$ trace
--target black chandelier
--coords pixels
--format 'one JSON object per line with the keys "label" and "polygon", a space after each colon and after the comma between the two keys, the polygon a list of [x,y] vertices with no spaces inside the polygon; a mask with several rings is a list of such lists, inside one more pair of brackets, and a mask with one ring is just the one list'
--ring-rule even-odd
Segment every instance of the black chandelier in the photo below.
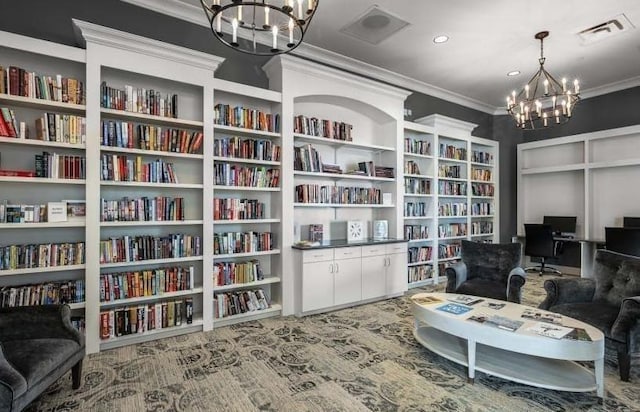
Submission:
{"label": "black chandelier", "polygon": [[507,112],[515,119],[517,127],[530,130],[565,123],[569,121],[575,106],[579,100],[579,83],[576,78],[570,86],[564,77],[560,83],[550,74],[544,68],[545,59],[543,53],[543,41],[549,34],[548,30],[536,34],[534,38],[540,40],[540,56],[539,60],[540,68],[520,92],[513,91],[511,96],[507,96]]}
{"label": "black chandelier", "polygon": [[[200,0],[213,34],[225,45],[242,52],[255,55],[270,56],[289,52],[295,49],[302,41],[312,19],[317,9],[319,0],[281,0],[269,1],[217,0]],[[260,43],[268,46],[258,47]],[[240,37],[247,41],[239,41]]]}

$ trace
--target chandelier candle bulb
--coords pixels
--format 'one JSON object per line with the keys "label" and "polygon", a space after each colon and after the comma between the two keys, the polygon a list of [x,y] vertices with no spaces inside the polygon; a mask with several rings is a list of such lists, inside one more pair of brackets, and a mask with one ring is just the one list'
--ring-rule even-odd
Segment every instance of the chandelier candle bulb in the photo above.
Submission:
{"label": "chandelier candle bulb", "polygon": [[529,99],[529,92],[530,88],[528,84],[525,86],[525,90],[526,98]]}
{"label": "chandelier candle bulb", "polygon": [[240,24],[242,24],[243,21],[242,6],[238,6],[238,15],[237,19]]}
{"label": "chandelier candle bulb", "polygon": [[304,17],[303,12],[303,1],[305,0],[298,0],[298,17],[301,21]]}
{"label": "chandelier candle bulb", "polygon": [[574,90],[575,94],[578,94],[579,92],[579,83],[577,79],[575,79],[574,82]]}
{"label": "chandelier candle bulb", "polygon": [[277,42],[278,28],[275,24],[272,29],[273,38],[272,47],[274,50],[277,49]]}
{"label": "chandelier candle bulb", "polygon": [[543,124],[546,128],[548,126],[547,119],[547,113],[545,112],[542,117],[543,119]]}
{"label": "chandelier candle bulb", "polygon": [[232,44],[237,44],[237,37],[238,21],[235,17],[232,22]]}
{"label": "chandelier candle bulb", "polygon": [[308,0],[308,5],[307,14],[310,14],[313,10],[313,4],[314,0]]}
{"label": "chandelier candle bulb", "polygon": [[563,100],[561,102],[562,107],[562,111],[563,115],[567,116],[567,111],[566,102],[567,101]]}
{"label": "chandelier candle bulb", "polygon": [[221,25],[222,17],[222,13],[220,13],[216,19],[216,32],[220,35],[222,35]]}
{"label": "chandelier candle bulb", "polygon": [[[290,18],[288,27],[289,31],[289,44],[292,45],[293,43],[293,33],[294,23],[293,18]],[[289,47],[291,47],[290,45]]]}
{"label": "chandelier candle bulb", "polygon": [[265,7],[264,9],[265,19],[264,28],[268,28],[269,26],[269,7]]}
{"label": "chandelier candle bulb", "polygon": [[567,82],[566,78],[562,78],[562,85],[563,93],[566,92],[566,82]]}
{"label": "chandelier candle bulb", "polygon": [[545,79],[543,83],[544,83],[544,94],[547,95],[549,94],[549,83],[548,79]]}
{"label": "chandelier candle bulb", "polygon": [[556,108],[557,97],[554,95],[552,98],[552,102],[553,110],[557,109]]}
{"label": "chandelier candle bulb", "polygon": [[559,114],[559,110],[555,110],[555,114],[556,124],[559,124],[560,122]]}

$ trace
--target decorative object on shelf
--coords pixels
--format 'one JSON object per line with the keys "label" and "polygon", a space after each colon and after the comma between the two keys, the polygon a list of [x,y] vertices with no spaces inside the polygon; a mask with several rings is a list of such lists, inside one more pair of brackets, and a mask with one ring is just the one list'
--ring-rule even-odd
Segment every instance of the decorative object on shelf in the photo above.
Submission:
{"label": "decorative object on shelf", "polygon": [[364,240],[364,226],[362,221],[358,220],[350,221],[347,221],[347,241],[350,242],[356,241],[360,241]]}
{"label": "decorative object on shelf", "polygon": [[374,240],[380,240],[387,239],[388,237],[388,221],[386,220],[374,220],[373,223],[373,236]]}
{"label": "decorative object on shelf", "polygon": [[[287,53],[295,49],[301,43],[318,6],[319,0],[288,0],[275,2],[266,0],[258,1],[228,0],[200,0],[207,19],[215,37],[227,46],[245,53],[257,55],[268,56]],[[238,36],[242,37],[247,41],[239,41]],[[266,44],[264,47],[258,47],[258,43]],[[223,33],[223,25],[227,29],[227,33]]]}
{"label": "decorative object on shelf", "polygon": [[323,225],[321,224],[310,224],[309,227],[308,240],[312,242],[317,242],[321,243],[323,240]]}
{"label": "decorative object on shelf", "polygon": [[535,39],[540,40],[540,56],[539,60],[540,68],[531,79],[517,95],[515,89],[507,99],[507,112],[514,117],[517,126],[526,130],[530,130],[568,122],[571,117],[575,106],[579,100],[579,83],[577,79],[574,80],[572,86],[567,84],[567,79],[563,78],[560,84],[544,67],[545,59],[543,53],[543,41],[549,34],[548,30],[535,34]]}

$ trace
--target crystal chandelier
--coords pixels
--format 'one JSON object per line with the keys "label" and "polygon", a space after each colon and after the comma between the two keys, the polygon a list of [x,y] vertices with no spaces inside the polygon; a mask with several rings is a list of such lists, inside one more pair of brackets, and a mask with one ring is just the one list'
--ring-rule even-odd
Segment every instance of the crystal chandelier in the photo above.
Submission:
{"label": "crystal chandelier", "polygon": [[[255,55],[270,56],[289,52],[295,49],[301,42],[317,9],[319,0],[279,0],[269,1],[217,0],[200,0],[213,33],[223,44],[242,52]],[[266,46],[258,47],[260,42]],[[246,40],[241,41],[239,37]]]}
{"label": "crystal chandelier", "polygon": [[517,95],[515,90],[507,99],[507,112],[515,119],[517,127],[528,130],[550,126],[568,122],[572,115],[574,109],[579,100],[579,83],[577,79],[569,85],[564,77],[560,83],[550,74],[544,68],[545,59],[543,53],[543,41],[549,34],[548,30],[535,34],[535,39],[540,40],[540,56],[539,60],[540,68],[531,79]]}

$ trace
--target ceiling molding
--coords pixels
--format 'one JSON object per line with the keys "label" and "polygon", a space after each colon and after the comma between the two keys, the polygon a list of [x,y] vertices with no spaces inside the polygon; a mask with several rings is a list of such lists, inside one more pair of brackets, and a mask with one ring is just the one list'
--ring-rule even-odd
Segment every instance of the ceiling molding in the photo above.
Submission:
{"label": "ceiling molding", "polygon": [[640,76],[639,76],[623,80],[616,82],[611,83],[597,87],[588,89],[581,93],[580,92],[581,98],[586,99],[623,90],[631,88],[640,86]]}
{"label": "ceiling molding", "polygon": [[[418,92],[486,113],[492,114],[497,110],[495,106],[406,76],[315,46],[303,42],[292,54],[301,57],[326,65],[406,89],[414,92]],[[177,0],[121,0],[121,1],[187,21],[191,23],[209,28],[210,27],[201,9]]]}
{"label": "ceiling molding", "polygon": [[433,114],[428,116],[420,118],[414,120],[414,122],[420,124],[430,126],[436,129],[443,129],[447,128],[452,129],[456,129],[470,134],[478,125],[474,123],[464,121],[446,116],[438,114]]}

